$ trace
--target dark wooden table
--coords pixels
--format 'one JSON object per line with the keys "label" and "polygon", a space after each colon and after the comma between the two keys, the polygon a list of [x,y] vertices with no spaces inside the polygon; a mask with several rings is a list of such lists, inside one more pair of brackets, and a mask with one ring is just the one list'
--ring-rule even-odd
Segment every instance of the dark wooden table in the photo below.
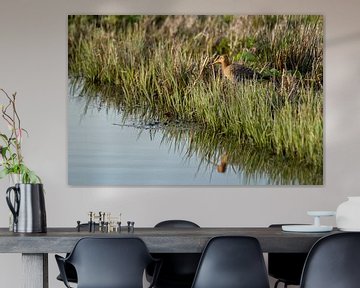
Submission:
{"label": "dark wooden table", "polygon": [[329,233],[302,233],[284,232],[279,228],[202,228],[198,229],[194,228],[178,229],[150,228],[135,228],[134,232],[129,232],[124,228],[121,233],[116,232],[108,233],[82,231],[78,233],[76,228],[49,228],[47,233],[22,234],[9,232],[8,229],[0,228],[0,253],[22,253],[24,283],[23,287],[30,288],[48,288],[48,253],[63,253],[70,252],[77,241],[83,237],[139,237],[145,242],[150,252],[155,253],[167,252],[168,253],[200,253],[209,239],[215,236],[226,235],[241,235],[252,236],[258,239],[262,248],[263,252],[293,252],[297,253],[304,252],[308,252],[314,243],[321,237],[338,232],[334,231]]}

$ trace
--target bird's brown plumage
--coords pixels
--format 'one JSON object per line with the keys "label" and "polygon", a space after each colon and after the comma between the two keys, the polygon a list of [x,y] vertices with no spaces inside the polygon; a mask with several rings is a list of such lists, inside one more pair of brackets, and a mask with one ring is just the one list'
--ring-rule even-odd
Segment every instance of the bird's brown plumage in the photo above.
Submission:
{"label": "bird's brown plumage", "polygon": [[217,57],[214,63],[214,64],[219,63],[220,63],[222,68],[222,72],[225,77],[233,82],[235,82],[246,79],[252,79],[259,76],[259,74],[252,70],[252,69],[240,64],[236,63],[231,63],[227,55],[222,55],[218,57]]}

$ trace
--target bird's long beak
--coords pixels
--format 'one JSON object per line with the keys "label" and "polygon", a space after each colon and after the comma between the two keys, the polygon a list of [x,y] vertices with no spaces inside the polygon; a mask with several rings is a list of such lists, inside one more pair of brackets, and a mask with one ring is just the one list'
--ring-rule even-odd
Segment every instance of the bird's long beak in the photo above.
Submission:
{"label": "bird's long beak", "polygon": [[220,63],[219,61],[219,57],[216,57],[213,63],[210,64],[214,65]]}

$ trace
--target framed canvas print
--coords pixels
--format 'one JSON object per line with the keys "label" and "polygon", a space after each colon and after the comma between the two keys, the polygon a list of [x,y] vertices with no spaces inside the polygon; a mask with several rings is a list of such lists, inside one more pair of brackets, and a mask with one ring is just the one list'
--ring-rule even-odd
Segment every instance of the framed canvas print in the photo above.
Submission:
{"label": "framed canvas print", "polygon": [[68,180],[70,185],[310,185],[323,185],[323,30],[324,18],[320,15],[102,15],[68,15]]}

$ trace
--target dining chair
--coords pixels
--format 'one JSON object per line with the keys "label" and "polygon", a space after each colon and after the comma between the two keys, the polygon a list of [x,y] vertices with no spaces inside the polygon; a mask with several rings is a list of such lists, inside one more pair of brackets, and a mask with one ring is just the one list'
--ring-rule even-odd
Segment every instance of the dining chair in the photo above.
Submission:
{"label": "dining chair", "polygon": [[342,233],[333,234],[324,237],[317,241],[311,249],[305,264],[301,280],[300,288],[356,288],[360,287],[360,232],[346,232]]}
{"label": "dining chair", "polygon": [[[64,268],[65,272],[68,282],[75,283],[77,283],[77,274],[75,269],[74,266],[67,262],[64,263]],[[87,223],[84,223],[80,224],[81,229],[89,229],[89,224]],[[60,273],[56,278],[58,280],[63,282],[63,279]],[[100,224],[96,223],[95,224],[96,229],[98,229],[99,225]],[[67,258],[69,255],[69,253],[67,253],[66,256]]]}
{"label": "dining chair", "polygon": [[202,254],[192,287],[193,288],[270,288],[265,264],[260,245],[257,239],[249,236],[220,236],[213,238],[209,241]]}
{"label": "dining chair", "polygon": [[[268,253],[268,275],[278,280],[274,283],[274,288],[277,288],[280,283],[283,283],[284,287],[285,288],[289,285],[300,285],[300,281],[302,272],[307,255],[307,253]],[[271,228],[277,228],[287,224],[273,224],[268,227]]]}
{"label": "dining chair", "polygon": [[[138,238],[107,238],[109,237],[93,238],[89,237],[80,239],[75,246],[69,256],[65,258],[56,254],[55,256],[61,276],[66,287],[70,287],[65,270],[65,263],[69,263],[74,266],[77,274],[77,288],[91,288],[95,287],[108,288],[143,288],[143,274],[147,266],[152,263],[157,262],[154,274],[154,282],[160,267],[160,262],[154,259],[150,254],[144,242]],[[154,287],[152,282],[149,287]]]}
{"label": "dining chair", "polygon": [[[154,287],[159,288],[190,288],[192,284],[196,271],[201,255],[200,253],[157,253],[152,255],[158,259],[161,259],[162,265]],[[192,228],[196,229],[201,227],[195,223],[187,220],[166,220],[156,224],[154,229],[159,229],[168,228],[172,229],[181,228]],[[147,279],[150,280],[153,275],[153,267],[151,264],[147,270]]]}

